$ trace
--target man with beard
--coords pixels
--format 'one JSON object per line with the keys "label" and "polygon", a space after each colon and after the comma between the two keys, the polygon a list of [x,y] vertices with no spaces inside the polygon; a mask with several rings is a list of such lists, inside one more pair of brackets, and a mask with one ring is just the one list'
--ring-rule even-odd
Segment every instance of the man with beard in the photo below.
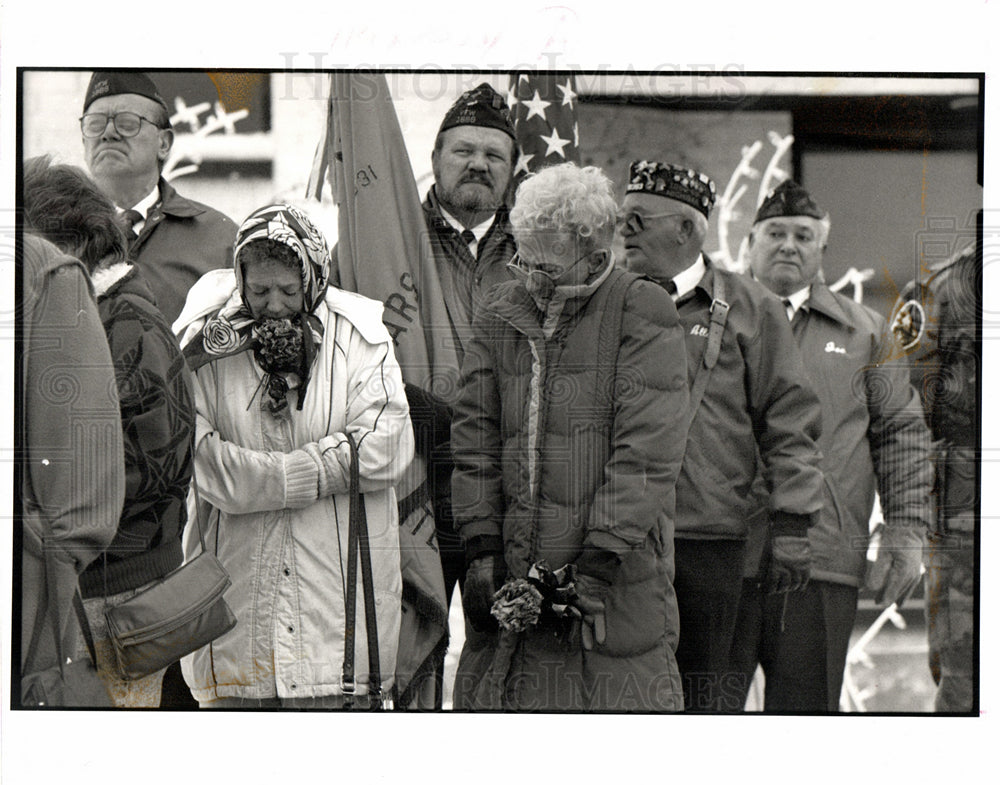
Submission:
{"label": "man with beard", "polygon": [[[505,99],[485,82],[461,95],[446,114],[439,129],[431,157],[435,182],[424,201],[425,217],[450,325],[431,325],[436,331],[444,328],[445,336],[437,332],[434,339],[454,341],[460,363],[474,313],[494,285],[511,279],[506,266],[516,251],[505,201],[510,185],[517,147],[513,122]],[[447,598],[450,603],[456,582],[464,592],[466,562],[462,544],[453,526],[450,483],[453,467],[450,444],[451,410],[439,400],[415,400],[411,390],[410,407],[417,438],[417,448],[426,458]],[[491,639],[495,630],[477,630],[466,620],[466,634],[473,644],[478,632]],[[456,683],[455,706],[460,707],[463,689]],[[438,706],[442,696],[438,689]]]}
{"label": "man with beard", "polygon": [[142,72],[95,71],[88,86],[80,121],[86,164],[95,182],[125,216],[132,228],[129,251],[156,298],[156,303],[170,324],[178,317],[189,289],[203,274],[213,269],[232,266],[232,250],[236,227],[229,218],[208,206],[183,197],[160,175],[175,140],[166,103],[151,79]]}

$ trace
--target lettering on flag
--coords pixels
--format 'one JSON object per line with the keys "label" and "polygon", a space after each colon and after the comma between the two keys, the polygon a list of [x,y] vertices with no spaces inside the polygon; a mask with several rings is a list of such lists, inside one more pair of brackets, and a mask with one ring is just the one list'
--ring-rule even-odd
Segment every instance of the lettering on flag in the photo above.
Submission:
{"label": "lettering on flag", "polygon": [[[383,320],[393,340],[409,398],[458,389],[458,362],[456,345],[437,334],[449,322],[421,204],[402,134],[384,74],[354,71],[332,73],[326,126],[314,159],[307,195],[319,199],[328,177],[338,209],[339,238],[335,253],[341,288],[383,302]],[[447,606],[430,497],[427,486],[425,457],[418,454],[395,489],[399,508],[400,565],[403,579],[403,614],[395,672],[398,705],[433,709],[433,672],[447,645]]]}

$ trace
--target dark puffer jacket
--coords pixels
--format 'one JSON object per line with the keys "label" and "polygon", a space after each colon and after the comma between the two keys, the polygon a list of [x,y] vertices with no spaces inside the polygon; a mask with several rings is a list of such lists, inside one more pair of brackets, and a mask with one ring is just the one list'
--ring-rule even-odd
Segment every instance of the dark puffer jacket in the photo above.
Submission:
{"label": "dark puffer jacket", "polygon": [[[561,639],[538,627],[521,635],[506,682],[504,708],[519,710],[675,710],[683,704],[674,653],[679,635],[676,599],[672,588],[674,488],[683,455],[688,397],[684,338],[669,296],[653,283],[615,269],[591,297],[568,301],[552,333],[543,332],[535,305],[520,283],[503,284],[476,318],[463,369],[463,389],[452,432],[456,466],[453,482],[455,521],[466,544],[503,542],[508,575],[523,578],[531,564],[544,559],[553,569],[575,562],[581,572],[596,574],[609,551],[620,559],[607,602],[607,641],[585,652],[578,638]],[[621,314],[604,314],[611,289],[623,276],[628,285]],[[621,319],[620,344],[608,346],[609,318]]]}

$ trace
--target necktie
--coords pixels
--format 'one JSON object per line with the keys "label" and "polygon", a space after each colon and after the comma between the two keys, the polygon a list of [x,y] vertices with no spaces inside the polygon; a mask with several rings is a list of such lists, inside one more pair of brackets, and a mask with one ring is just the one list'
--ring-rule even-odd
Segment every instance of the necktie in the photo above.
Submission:
{"label": "necktie", "polygon": [[138,234],[135,230],[135,224],[145,219],[142,214],[134,209],[131,209],[124,212],[123,216],[128,225],[128,226],[131,231],[134,239]]}
{"label": "necktie", "polygon": [[476,241],[476,237],[474,233],[468,229],[464,229],[460,234],[460,236],[464,242],[468,245],[470,245]]}
{"label": "necktie", "polygon": [[790,322],[793,321],[796,314],[796,310],[790,300],[785,297],[782,301],[785,307],[786,315]]}

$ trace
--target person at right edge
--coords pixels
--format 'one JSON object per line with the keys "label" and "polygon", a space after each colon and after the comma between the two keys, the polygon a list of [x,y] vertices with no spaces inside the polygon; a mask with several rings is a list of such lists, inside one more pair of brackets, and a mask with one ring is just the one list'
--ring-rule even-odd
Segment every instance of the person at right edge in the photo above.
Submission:
{"label": "person at right edge", "polygon": [[[929,522],[932,469],[929,460],[930,438],[905,365],[883,316],[826,286],[821,269],[829,232],[829,218],[800,185],[788,180],[777,187],[759,207],[748,241],[750,273],[785,301],[786,312],[808,374],[821,400],[823,424],[820,445],[825,483],[825,500],[818,524],[810,529],[811,578],[804,590],[780,598],[768,595],[756,580],[745,581],[735,639],[733,667],[747,685],[759,660],[765,675],[764,711],[837,712],[849,642],[862,584],[875,591],[877,605],[903,601],[919,579],[925,535]],[[868,561],[869,527],[877,487],[885,520],[875,561]],[[759,550],[747,557],[761,559]]]}
{"label": "person at right edge", "polygon": [[892,329],[911,362],[911,379],[922,396],[924,413],[934,439],[936,464],[935,521],[930,535],[925,583],[930,667],[937,690],[934,706],[936,712],[978,713],[978,700],[975,689],[975,606],[977,503],[977,447],[979,436],[978,387],[980,355],[977,345],[977,324],[981,321],[982,247],[972,243],[942,263],[931,264],[925,276],[905,287],[894,312]]}
{"label": "person at right edge", "polygon": [[819,403],[811,389],[780,302],[762,286],[744,276],[723,270],[702,252],[715,195],[714,183],[705,175],[685,167],[648,161],[632,162],[620,223],[628,269],[652,278],[672,295],[684,330],[688,357],[688,381],[691,389],[690,426],[681,472],[676,486],[675,585],[680,616],[680,639],[677,652],[687,711],[723,711],[731,708],[737,685],[730,685],[729,660],[740,596],[748,523],[755,511],[751,490],[760,458],[765,466],[774,558],[767,581],[776,594],[797,590],[808,580],[809,561],[807,531],[822,505],[822,480],[816,443],[821,429]]}

